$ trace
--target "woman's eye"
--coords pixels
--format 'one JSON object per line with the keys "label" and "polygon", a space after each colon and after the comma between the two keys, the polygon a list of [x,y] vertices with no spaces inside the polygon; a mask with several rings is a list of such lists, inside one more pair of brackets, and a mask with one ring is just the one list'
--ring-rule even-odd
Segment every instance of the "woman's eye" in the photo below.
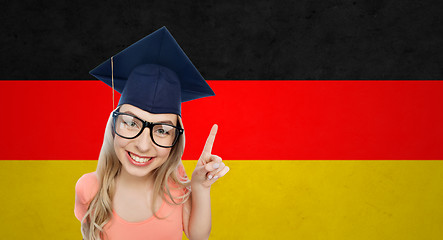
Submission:
{"label": "woman's eye", "polygon": [[137,127],[137,126],[136,122],[132,121],[125,121],[124,123],[129,127],[133,128]]}
{"label": "woman's eye", "polygon": [[167,136],[171,135],[171,128],[167,126],[164,126],[160,127],[156,129],[155,130],[156,135],[161,136]]}
{"label": "woman's eye", "polygon": [[158,129],[157,132],[158,133],[162,135],[167,135],[170,134],[163,129]]}

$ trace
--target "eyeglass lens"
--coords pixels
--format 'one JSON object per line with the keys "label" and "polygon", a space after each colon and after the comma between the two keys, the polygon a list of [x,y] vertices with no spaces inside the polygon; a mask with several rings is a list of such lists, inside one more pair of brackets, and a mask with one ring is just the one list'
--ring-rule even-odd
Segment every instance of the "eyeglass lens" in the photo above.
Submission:
{"label": "eyeglass lens", "polygon": [[[121,114],[117,116],[115,126],[115,130],[118,135],[128,138],[132,138],[138,135],[142,131],[143,127],[143,122],[133,116]],[[152,139],[156,144],[167,147],[172,146],[175,140],[177,132],[176,128],[167,124],[155,124],[152,129]]]}

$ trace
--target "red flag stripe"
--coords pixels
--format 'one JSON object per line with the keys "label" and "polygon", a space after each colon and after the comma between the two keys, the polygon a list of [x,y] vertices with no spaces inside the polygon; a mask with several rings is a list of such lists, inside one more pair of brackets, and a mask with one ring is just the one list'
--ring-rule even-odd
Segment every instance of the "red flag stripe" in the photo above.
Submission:
{"label": "red flag stripe", "polygon": [[[217,96],[184,103],[182,113],[186,135],[186,147],[184,159],[198,159],[212,124],[219,123],[219,131],[216,138],[213,153],[228,159],[258,160],[265,159],[273,160],[324,159],[329,160],[348,159],[371,160],[402,160],[415,159],[424,160],[443,159],[443,81],[208,81]],[[97,159],[102,140],[106,120],[112,108],[112,95],[109,87],[98,81],[0,81],[0,99],[3,104],[1,116],[1,146],[0,159],[35,159],[65,159]]]}

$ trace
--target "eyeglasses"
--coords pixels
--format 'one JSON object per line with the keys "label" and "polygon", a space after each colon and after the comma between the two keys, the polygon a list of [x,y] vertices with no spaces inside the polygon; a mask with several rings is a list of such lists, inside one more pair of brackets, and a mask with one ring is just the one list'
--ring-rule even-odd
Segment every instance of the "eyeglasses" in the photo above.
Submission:
{"label": "eyeglasses", "polygon": [[123,138],[129,139],[133,139],[137,137],[142,133],[145,128],[149,128],[150,132],[150,136],[153,143],[160,147],[169,148],[173,147],[176,143],[180,135],[183,134],[184,130],[173,125],[165,123],[158,123],[148,122],[141,119],[136,116],[127,113],[123,113],[115,111],[112,113],[113,119],[113,129],[115,133],[119,136]]}

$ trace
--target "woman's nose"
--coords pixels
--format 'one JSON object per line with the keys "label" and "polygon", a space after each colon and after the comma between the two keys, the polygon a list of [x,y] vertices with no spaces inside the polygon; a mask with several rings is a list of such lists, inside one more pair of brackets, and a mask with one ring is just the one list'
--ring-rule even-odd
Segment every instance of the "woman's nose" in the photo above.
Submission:
{"label": "woman's nose", "polygon": [[152,148],[154,148],[154,144],[151,139],[149,129],[147,128],[145,128],[141,134],[136,138],[135,137],[136,142],[136,146],[140,152],[147,152]]}

